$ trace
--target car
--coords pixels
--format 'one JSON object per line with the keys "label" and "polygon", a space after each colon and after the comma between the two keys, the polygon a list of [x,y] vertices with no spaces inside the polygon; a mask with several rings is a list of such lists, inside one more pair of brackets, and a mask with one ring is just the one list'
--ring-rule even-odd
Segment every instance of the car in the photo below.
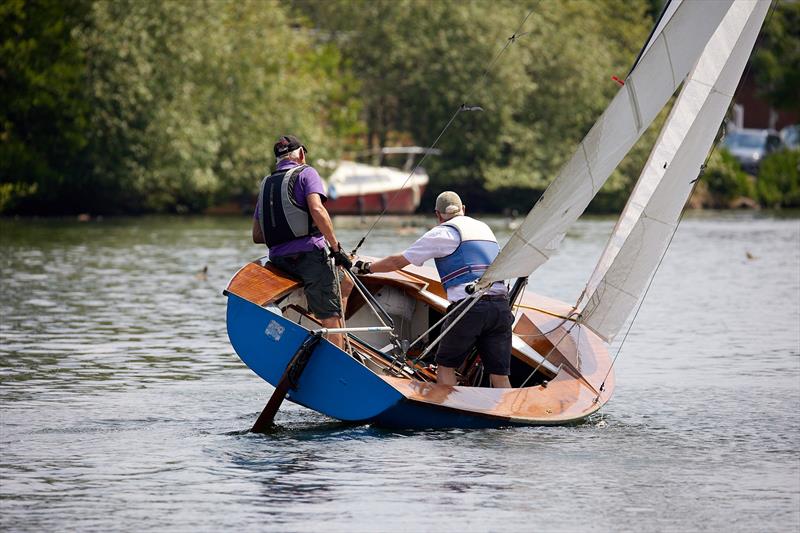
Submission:
{"label": "car", "polygon": [[792,150],[800,149],[800,125],[795,124],[786,127],[781,130],[780,134],[783,144],[789,149],[794,149]]}
{"label": "car", "polygon": [[782,148],[783,144],[779,135],[775,130],[765,129],[738,129],[730,132],[725,138],[723,144],[734,157],[739,161],[743,170],[751,174],[756,175],[762,160],[768,155]]}

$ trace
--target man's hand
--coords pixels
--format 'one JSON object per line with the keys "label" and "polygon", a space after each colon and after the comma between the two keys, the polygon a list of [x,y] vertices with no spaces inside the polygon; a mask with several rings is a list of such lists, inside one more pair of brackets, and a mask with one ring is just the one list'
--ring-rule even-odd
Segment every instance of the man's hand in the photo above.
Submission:
{"label": "man's hand", "polygon": [[353,265],[351,269],[350,268],[351,272],[357,275],[362,275],[371,274],[371,267],[372,263],[367,261],[357,260]]}
{"label": "man's hand", "polygon": [[349,270],[352,266],[352,262],[346,253],[342,250],[341,243],[336,243],[335,247],[331,247],[329,257],[333,258],[335,265],[343,267]]}

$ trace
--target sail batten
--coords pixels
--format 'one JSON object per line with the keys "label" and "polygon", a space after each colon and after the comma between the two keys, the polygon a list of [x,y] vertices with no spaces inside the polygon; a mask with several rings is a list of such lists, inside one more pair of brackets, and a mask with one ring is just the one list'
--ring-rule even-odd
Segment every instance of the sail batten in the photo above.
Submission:
{"label": "sail batten", "polygon": [[633,115],[637,131],[640,131],[642,128],[642,123],[641,112],[636,96],[635,86],[635,82],[633,79],[629,79],[626,83],[626,87],[628,88],[628,93],[630,98]]}
{"label": "sail batten", "polygon": [[769,2],[756,0],[738,0],[730,10],[709,42],[686,82],[654,147],[631,197],[586,288],[587,302],[582,312],[581,322],[607,341],[611,341],[619,331],[644,292],[674,233],[683,207],[693,187],[693,182],[708,152],[730,102],[769,6]]}
{"label": "sail batten", "polygon": [[548,260],[555,250],[552,245],[583,212],[589,203],[675,91],[678,84],[674,80],[683,80],[697,60],[714,31],[730,8],[733,0],[679,1],[673,0],[666,15],[639,57],[626,82],[547,189],[479,282],[479,286],[487,286],[495,281],[528,276]]}

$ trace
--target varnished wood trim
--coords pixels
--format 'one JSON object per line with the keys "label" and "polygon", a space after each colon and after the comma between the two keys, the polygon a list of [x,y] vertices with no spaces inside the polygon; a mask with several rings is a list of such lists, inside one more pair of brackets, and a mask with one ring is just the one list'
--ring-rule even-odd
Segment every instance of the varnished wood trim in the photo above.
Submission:
{"label": "varnished wood trim", "polygon": [[269,263],[265,267],[258,263],[248,263],[233,278],[226,289],[228,293],[234,294],[257,305],[262,306],[286,295],[301,286],[300,282],[289,277]]}

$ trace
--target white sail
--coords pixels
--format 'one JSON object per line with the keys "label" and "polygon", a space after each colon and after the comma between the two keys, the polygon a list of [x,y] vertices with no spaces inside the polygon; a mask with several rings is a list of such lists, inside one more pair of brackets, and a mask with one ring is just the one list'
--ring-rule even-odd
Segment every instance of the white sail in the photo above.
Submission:
{"label": "white sail", "polygon": [[621,89],[550,185],[479,282],[480,287],[487,286],[495,281],[527,276],[547,260],[553,252],[553,246],[580,215],[616,167],[666,103],[694,65],[709,39],[729,9],[733,0],[688,0],[679,3],[663,28],[648,45]]}
{"label": "white sail", "polygon": [[[607,245],[587,285],[584,295],[589,295],[594,292],[622,246],[658,185],[666,172],[666,162],[671,161],[693,122],[694,116],[687,111],[689,102],[679,102],[686,97],[682,93],[658,139],[620,217]],[[720,50],[722,46],[719,42],[725,28],[735,24],[734,19],[739,20],[743,9],[754,10],[753,0],[740,5],[734,5],[729,12],[705,50],[704,55],[711,54],[713,49]],[[710,67],[717,70],[703,74],[696,67],[688,79],[690,81],[701,75],[715,78],[719,75],[724,62]],[[769,0],[761,0],[768,6]],[[709,62],[701,60],[703,66]]]}
{"label": "white sail", "polygon": [[677,9],[684,0],[667,0],[653,30],[635,63],[634,67],[638,64],[639,60],[647,51],[658,38],[665,27],[675,13]]}
{"label": "white sail", "polygon": [[617,334],[637,302],[668,245],[681,211],[692,189],[692,183],[698,174],[733,95],[770,3],[764,0],[737,0],[707,45],[698,63],[689,76],[649,158],[635,189],[587,287],[588,301],[582,315],[582,322],[608,342]]}

